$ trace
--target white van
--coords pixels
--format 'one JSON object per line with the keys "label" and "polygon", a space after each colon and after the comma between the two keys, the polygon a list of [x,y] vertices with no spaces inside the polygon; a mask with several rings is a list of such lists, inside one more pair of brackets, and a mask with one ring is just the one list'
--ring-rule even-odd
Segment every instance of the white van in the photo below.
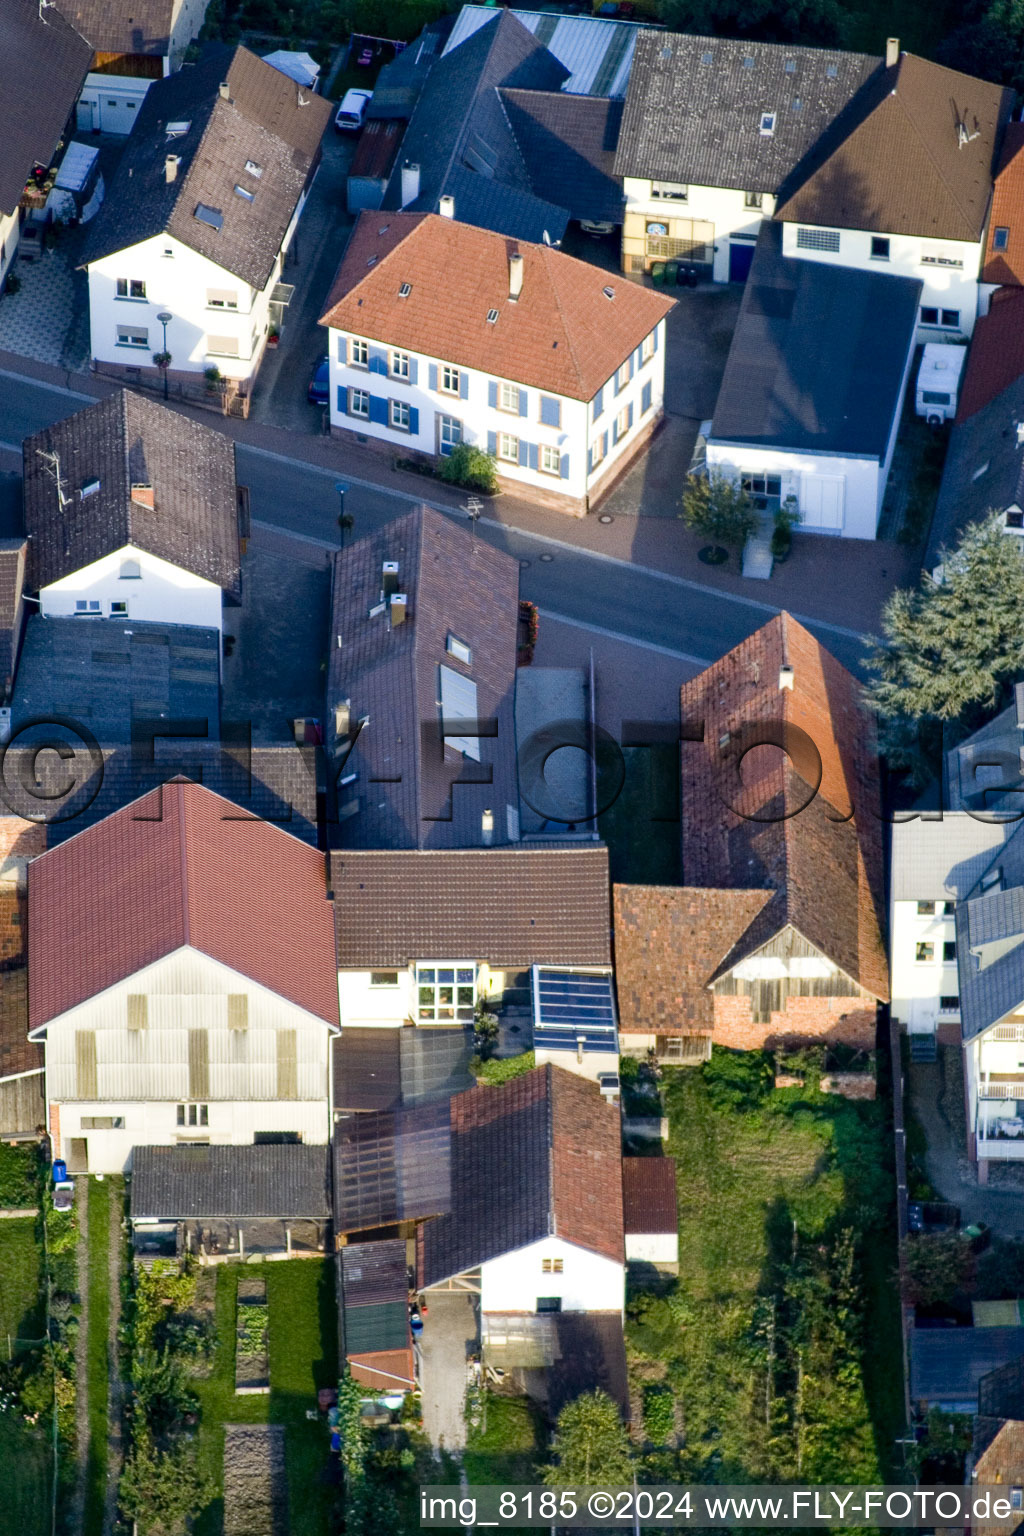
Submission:
{"label": "white van", "polygon": [[357,89],[349,89],[345,94],[334,119],[335,129],[340,132],[358,132],[362,127],[369,104],[372,98],[372,91]]}

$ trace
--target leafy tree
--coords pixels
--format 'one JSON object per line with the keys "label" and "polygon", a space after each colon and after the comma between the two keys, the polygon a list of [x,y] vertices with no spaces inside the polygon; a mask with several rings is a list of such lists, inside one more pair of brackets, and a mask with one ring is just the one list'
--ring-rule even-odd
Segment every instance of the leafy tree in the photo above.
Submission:
{"label": "leafy tree", "polygon": [[498,489],[496,466],[494,457],[478,447],[464,442],[454,447],[450,455],[443,459],[439,473],[442,481],[469,489],[492,493]]}
{"label": "leafy tree", "polygon": [[578,1397],[564,1407],[558,1417],[552,1450],[557,1462],[544,1470],[544,1482],[556,1487],[607,1486],[624,1486],[631,1483],[633,1472],[629,1440],[617,1406],[607,1394],[600,1390]]}
{"label": "leafy tree", "polygon": [[771,1094],[774,1084],[774,1075],[771,1062],[766,1052],[736,1051],[713,1046],[711,1058],[701,1069],[708,1092],[709,1101],[718,1110],[750,1109]]}
{"label": "leafy tree", "polygon": [[683,519],[687,527],[698,534],[728,547],[740,548],[759,527],[759,514],[747,492],[719,472],[713,471],[706,475],[689,475],[683,494]]}
{"label": "leafy tree", "polygon": [[661,0],[658,9],[660,18],[673,30],[748,38],[778,43],[833,44],[840,40],[843,11],[837,0]]}
{"label": "leafy tree", "polygon": [[171,1352],[141,1348],[136,1350],[132,1362],[131,1379],[135,1403],[149,1431],[158,1436],[173,1430],[185,1415],[196,1411],[199,1402],[189,1385],[184,1363]]}
{"label": "leafy tree", "polygon": [[208,1501],[211,1491],[207,1481],[199,1471],[194,1442],[181,1438],[168,1449],[159,1449],[148,1431],[139,1426],[136,1430],[132,1452],[125,1465],[120,1484],[120,1501],[124,1513],[137,1523],[139,1536],[186,1536],[194,1518]]}
{"label": "leafy tree", "polygon": [[882,718],[883,740],[889,757],[903,763],[919,725],[946,721],[966,727],[979,712],[995,709],[1003,686],[1024,669],[1024,627],[1019,620],[1024,604],[1024,561],[1017,540],[1004,534],[998,514],[966,527],[954,552],[942,551],[942,580],[924,572],[917,589],[898,589],[888,600],[881,620],[885,639],[877,642],[868,664],[873,675],[867,687],[867,701]]}
{"label": "leafy tree", "polygon": [[972,1289],[978,1266],[968,1238],[957,1232],[917,1234],[907,1243],[907,1300],[916,1305],[932,1305],[951,1301],[957,1293]]}

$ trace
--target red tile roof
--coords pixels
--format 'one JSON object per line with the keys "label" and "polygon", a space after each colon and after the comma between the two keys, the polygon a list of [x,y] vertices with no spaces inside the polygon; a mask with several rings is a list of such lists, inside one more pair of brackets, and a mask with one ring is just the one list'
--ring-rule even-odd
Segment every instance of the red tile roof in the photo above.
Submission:
{"label": "red tile roof", "polygon": [[627,1235],[678,1233],[678,1210],[675,1159],[667,1157],[623,1157],[624,1228]]}
{"label": "red tile roof", "polygon": [[[981,279],[985,283],[1024,285],[1024,122],[1007,123],[995,179]],[[997,251],[994,244],[995,231],[1001,227],[1009,231],[1005,250]]]}
{"label": "red tile roof", "polygon": [[[976,321],[962,382],[956,420],[958,424],[982,409],[1024,374],[1024,289],[1006,287],[993,294],[988,314]],[[1021,238],[1024,243],[1024,221],[1021,222]]]}
{"label": "red tile roof", "polygon": [[[879,776],[875,730],[856,679],[790,615],[783,612],[681,688],[682,720],[704,722],[704,743],[684,744],[682,778],[683,878],[689,886],[774,892],[729,958],[729,967],[789,924],[871,995],[884,1002],[888,997],[888,967],[881,929],[884,892]],[[790,666],[792,688],[779,687],[782,666]]]}
{"label": "red tile roof", "polygon": [[331,1024],[339,1022],[332,908],[327,900],[323,858],[317,851],[276,826],[252,817],[201,785],[179,779],[142,797],[33,861],[29,868],[29,942],[30,1020],[33,1029],[180,948],[190,946]]}
{"label": "red tile roof", "polygon": [[[589,401],[674,305],[674,300],[544,245],[533,245],[436,215],[371,212],[360,216],[333,285],[320,324],[570,398]],[[523,258],[523,287],[518,301],[509,300],[509,257],[517,251]],[[403,283],[411,290],[405,298],[398,298]],[[495,323],[486,320],[491,309],[499,314]]]}
{"label": "red tile roof", "polygon": [[364,1387],[380,1392],[401,1390],[416,1385],[412,1349],[383,1351],[347,1356],[353,1377]]}

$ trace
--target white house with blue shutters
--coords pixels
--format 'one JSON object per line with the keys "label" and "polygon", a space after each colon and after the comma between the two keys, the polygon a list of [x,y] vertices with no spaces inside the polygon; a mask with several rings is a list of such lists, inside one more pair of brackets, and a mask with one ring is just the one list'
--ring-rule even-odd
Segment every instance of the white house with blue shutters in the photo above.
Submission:
{"label": "white house with blue shutters", "polygon": [[[492,453],[502,482],[548,505],[583,516],[646,441],[663,414],[665,316],[673,301],[543,246],[529,246],[434,215],[373,215],[357,224],[322,321],[330,330],[330,418],[332,430],[391,447],[402,456],[446,457],[462,442]],[[465,275],[458,285],[445,276],[454,269]]]}

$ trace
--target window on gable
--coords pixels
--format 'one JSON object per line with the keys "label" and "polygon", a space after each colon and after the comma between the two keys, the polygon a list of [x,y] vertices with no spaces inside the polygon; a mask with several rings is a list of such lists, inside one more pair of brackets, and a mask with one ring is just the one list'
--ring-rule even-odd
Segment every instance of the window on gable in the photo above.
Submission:
{"label": "window on gable", "polygon": [[452,633],[448,632],[446,643],[446,651],[451,655],[468,666],[472,666],[472,651],[469,644]]}

